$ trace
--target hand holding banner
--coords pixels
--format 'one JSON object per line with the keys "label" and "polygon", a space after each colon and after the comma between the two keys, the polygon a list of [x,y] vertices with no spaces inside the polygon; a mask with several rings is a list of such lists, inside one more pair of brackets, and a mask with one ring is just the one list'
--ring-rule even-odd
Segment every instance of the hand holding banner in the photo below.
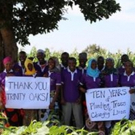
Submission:
{"label": "hand holding banner", "polygon": [[130,100],[129,87],[116,87],[114,88],[105,88],[91,89],[87,90],[86,97],[87,108],[89,116],[92,122],[93,121],[102,121],[117,120],[121,120],[123,118],[129,118],[130,108]]}
{"label": "hand holding banner", "polygon": [[6,77],[6,83],[5,87],[6,97],[6,108],[14,108],[19,109],[21,108],[26,109],[47,109],[50,103],[50,78],[36,77],[37,78],[29,77]]}

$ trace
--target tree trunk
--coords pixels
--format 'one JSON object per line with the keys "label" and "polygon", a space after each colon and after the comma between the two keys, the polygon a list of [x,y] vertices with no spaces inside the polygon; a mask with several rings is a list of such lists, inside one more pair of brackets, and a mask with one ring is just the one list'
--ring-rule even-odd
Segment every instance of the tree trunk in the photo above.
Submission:
{"label": "tree trunk", "polygon": [[7,56],[11,56],[15,62],[17,59],[17,55],[18,49],[16,44],[15,37],[12,27],[12,13],[11,15],[13,8],[12,1],[11,3],[7,1],[4,2],[2,2],[0,6],[0,12],[1,10],[0,15],[1,13],[0,20],[0,63],[1,61],[0,66],[0,71],[2,71],[2,67],[3,63],[2,62],[3,58]]}
{"label": "tree trunk", "polygon": [[2,63],[4,56],[4,45],[3,45],[1,33],[0,34],[0,72],[4,71],[3,70],[3,61]]}
{"label": "tree trunk", "polygon": [[18,48],[15,41],[15,37],[13,33],[12,29],[6,27],[2,27],[4,28],[1,28],[0,32],[1,31],[2,40],[4,45],[4,52],[5,58],[7,56],[11,56],[13,59],[15,63],[17,60]]}

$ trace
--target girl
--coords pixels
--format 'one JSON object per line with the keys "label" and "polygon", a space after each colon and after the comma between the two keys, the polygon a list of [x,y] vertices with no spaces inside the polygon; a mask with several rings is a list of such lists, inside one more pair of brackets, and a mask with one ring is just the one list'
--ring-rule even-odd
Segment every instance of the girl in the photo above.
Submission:
{"label": "girl", "polygon": [[[0,92],[2,96],[1,99],[2,97],[2,102],[3,106],[4,106],[6,102],[5,95],[5,77],[12,76],[16,76],[16,75],[12,68],[12,62],[13,62],[11,57],[8,57],[4,58],[3,62],[5,70],[4,68],[4,70],[0,75],[0,88],[1,88]],[[22,111],[18,109],[6,108],[5,107],[4,111],[7,117],[8,117],[8,121],[11,126],[22,126],[22,121],[23,115]]]}
{"label": "girl", "polygon": [[[105,65],[105,69],[101,72],[100,76],[101,80],[101,86],[106,88],[113,87],[117,87],[119,86],[118,83],[119,76],[117,71],[115,67],[114,69],[114,60],[111,58],[107,58],[106,61]],[[107,121],[105,122],[106,130],[106,134],[109,134],[112,126],[115,122]]]}
{"label": "girl", "polygon": [[[94,59],[90,59],[88,63],[88,66],[86,71],[86,75],[84,74],[80,84],[81,84],[80,88],[81,92],[85,93],[88,89],[97,88],[101,87],[100,86],[99,71],[97,68],[97,61]],[[102,122],[91,122],[89,116],[88,118],[88,114],[86,110],[86,116],[85,120],[86,128],[91,131],[91,130],[95,130],[93,129],[98,128],[100,134],[105,134],[104,131],[104,123]],[[84,87],[84,84],[86,89],[84,89],[83,85]]]}
{"label": "girl", "polygon": [[59,110],[58,101],[58,97],[61,84],[61,76],[60,71],[56,66],[56,59],[53,57],[48,60],[48,65],[49,69],[47,73],[43,75],[45,76],[43,77],[50,77],[50,98],[51,96],[49,108],[50,109],[46,110],[45,109],[40,111],[39,116],[39,117],[41,121],[45,121],[48,117],[49,115],[52,111],[53,109],[54,111],[54,112],[58,119],[59,115],[58,117],[58,108]]}
{"label": "girl", "polygon": [[[28,76],[29,77],[34,76],[32,77],[40,76],[40,75],[35,69],[33,63],[30,59],[26,59],[24,64],[25,66],[25,71],[24,76]],[[25,116],[24,114],[23,124],[27,126],[31,123],[32,120],[37,119],[37,110],[30,109],[26,109],[24,110]]]}
{"label": "girl", "polygon": [[129,91],[131,94],[131,106],[130,115],[130,119],[133,120],[135,119],[135,100],[134,102],[135,96],[135,73],[133,68],[133,64],[129,59],[126,63],[125,61],[125,72],[124,73],[120,75],[120,79],[119,83],[120,81],[120,86],[126,86],[131,88],[131,90]]}

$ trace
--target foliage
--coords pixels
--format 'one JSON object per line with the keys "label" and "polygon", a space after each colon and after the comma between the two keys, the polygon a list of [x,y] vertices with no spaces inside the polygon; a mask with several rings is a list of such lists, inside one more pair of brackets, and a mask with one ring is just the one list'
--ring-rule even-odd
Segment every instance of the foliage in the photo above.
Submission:
{"label": "foliage", "polygon": [[47,125],[51,122],[47,121],[43,122],[44,123],[40,122],[33,121],[28,127],[24,126],[18,127],[9,127],[8,131],[7,129],[3,131],[2,135],[10,135],[8,134],[13,135],[97,135],[99,134],[95,132],[95,133],[93,132],[89,133],[89,132],[83,129],[77,130],[76,128],[68,126],[63,125],[61,126],[57,126],[57,124],[55,123],[56,125],[49,126]]}
{"label": "foliage", "polygon": [[89,57],[90,56],[95,54],[102,55],[100,54],[105,54],[107,51],[108,50],[101,48],[99,45],[93,44],[88,46],[87,45],[86,49],[82,50],[87,53]]}
{"label": "foliage", "polygon": [[[54,116],[56,115],[53,115],[49,116],[49,117],[48,121],[41,122],[37,121],[32,121],[30,125],[28,126],[12,127],[13,126],[6,128],[5,129],[3,122],[0,126],[2,130],[1,135],[98,135],[98,132],[89,132],[83,129],[78,129],[74,127],[63,125],[61,125],[59,121],[56,119],[54,119]],[[1,120],[5,119],[5,117],[1,116],[0,117]]]}
{"label": "foliage", "polygon": [[98,20],[96,19],[101,20],[103,19],[101,18],[106,18],[106,19],[118,10],[120,10],[120,7],[118,3],[117,4],[115,0],[81,0],[83,1],[79,0],[74,0],[75,4],[75,5],[79,5],[80,8],[82,13],[84,14],[85,20],[90,20],[91,22],[95,22]]}
{"label": "foliage", "polygon": [[[121,60],[120,59],[123,53],[122,53],[119,49],[117,53],[111,53],[105,49],[95,44],[93,44],[88,46],[82,51],[85,52],[88,54],[88,59],[93,58],[97,58],[99,56],[103,56],[106,60],[106,58],[110,57],[114,59],[115,65],[117,67],[119,67],[121,63]],[[45,52],[47,61],[50,57],[54,56],[58,58],[60,62],[60,57],[63,51],[52,51],[48,48],[45,49]],[[135,53],[134,53],[128,49],[127,50],[126,54],[128,55],[130,59],[133,63],[134,65],[135,61]],[[37,61],[36,57],[36,53],[37,51],[35,47],[33,47],[30,52],[30,54],[28,54],[28,57],[30,57],[30,56],[35,58],[34,62],[35,61]],[[70,53],[70,56],[75,57],[78,61],[78,56],[79,54],[76,48]]]}
{"label": "foliage", "polygon": [[112,128],[112,132],[111,135],[134,135],[135,133],[135,121],[133,121],[124,119],[120,121],[121,122],[116,123],[113,129]]}
{"label": "foliage", "polygon": [[[32,121],[30,125],[29,126],[13,127],[12,126],[7,128],[4,125],[4,121],[8,119],[1,113],[0,114],[0,129],[2,129],[0,133],[2,135],[36,135],[97,135],[100,133],[96,132],[89,132],[82,128],[83,129],[78,129],[74,127],[63,125],[54,117],[56,115],[51,115],[47,121],[42,122],[36,121]],[[134,135],[135,133],[135,120],[133,121],[125,119],[120,120],[122,121],[117,122],[113,128],[112,127],[111,135]]]}
{"label": "foliage", "polygon": [[79,7],[85,18],[85,20],[89,20],[91,23],[97,21],[97,19],[100,20],[103,18],[108,18],[115,12],[120,10],[120,5],[115,1],[117,0],[0,0],[0,28],[9,26],[13,31],[15,35],[16,41],[22,45],[25,45],[29,43],[28,38],[29,34],[36,35],[40,33],[40,34],[47,33],[53,30],[54,29],[58,29],[58,22],[63,19],[65,19],[63,16],[66,11],[68,6],[71,7],[74,5],[79,5]]}

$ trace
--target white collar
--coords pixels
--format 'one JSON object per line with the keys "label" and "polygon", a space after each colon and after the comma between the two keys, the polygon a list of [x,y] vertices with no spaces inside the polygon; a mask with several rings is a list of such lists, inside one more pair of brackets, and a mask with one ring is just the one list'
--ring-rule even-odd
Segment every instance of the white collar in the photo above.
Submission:
{"label": "white collar", "polygon": [[20,61],[19,60],[18,65],[22,68],[23,68]]}
{"label": "white collar", "polygon": [[66,67],[62,64],[61,63],[61,68],[67,69],[67,67]]}
{"label": "white collar", "polygon": [[[47,66],[48,64],[48,62],[46,60],[44,64]],[[38,60],[37,65],[41,66],[40,62]]]}
{"label": "white collar", "polygon": [[83,68],[80,66],[77,67],[82,70],[82,69],[86,70],[88,68],[86,67]]}
{"label": "white collar", "polygon": [[68,68],[70,67],[67,67],[67,71],[71,73],[77,73],[77,69],[76,68],[74,72],[73,72]]}
{"label": "white collar", "polygon": [[18,65],[22,67],[21,62],[19,60]]}
{"label": "white collar", "polygon": [[[134,75],[135,74],[134,70],[129,76]],[[128,76],[126,73],[126,70],[124,73],[124,76]]]}
{"label": "white collar", "polygon": [[105,66],[102,66],[104,67],[100,70],[97,68],[99,72],[103,71],[105,68]]}
{"label": "white collar", "polygon": [[[6,73],[7,73],[6,69],[5,68],[3,72]],[[13,72],[12,68],[9,72]]]}
{"label": "white collar", "polygon": [[39,62],[37,62],[37,65],[41,66]]}
{"label": "white collar", "polygon": [[103,68],[101,70],[102,72],[105,68],[105,67],[104,65]]}

